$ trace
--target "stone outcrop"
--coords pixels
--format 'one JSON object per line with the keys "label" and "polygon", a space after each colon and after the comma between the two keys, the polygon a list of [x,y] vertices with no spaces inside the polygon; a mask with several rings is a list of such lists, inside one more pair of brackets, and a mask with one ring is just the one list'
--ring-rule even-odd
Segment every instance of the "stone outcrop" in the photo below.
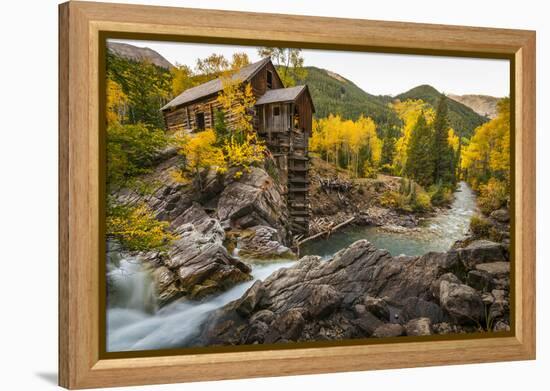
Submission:
{"label": "stone outcrop", "polygon": [[237,237],[243,258],[290,258],[295,255],[285,244],[290,243],[291,236],[288,228],[286,203],[282,196],[282,188],[261,168],[253,167],[238,177],[234,168],[221,175],[212,170],[205,170],[190,184],[179,183],[173,179],[172,171],[178,164],[180,158],[172,151],[167,151],[152,173],[143,178],[146,183],[149,179],[156,189],[146,196],[123,190],[116,195],[122,203],[139,200],[146,202],[159,220],[167,221],[171,231],[179,237],[164,254],[148,254],[146,257],[154,267],[153,275],[160,306],[183,296],[194,299],[226,290],[237,283],[250,279],[250,267],[231,254],[227,249],[230,240]]}
{"label": "stone outcrop", "polygon": [[[315,256],[304,256],[293,267],[280,269],[262,282],[257,282],[239,299],[212,313],[203,327],[202,335],[194,342],[198,345],[210,344],[277,343],[281,342],[409,335],[419,336],[491,329],[503,330],[509,321],[508,291],[503,290],[479,291],[463,283],[471,270],[487,270],[486,263],[508,262],[507,252],[502,245],[490,242],[475,242],[463,249],[451,250],[446,253],[429,253],[419,257],[392,257],[387,251],[378,249],[366,240],[359,240],[336,254],[326,262]],[[503,266],[488,268],[499,272]],[[482,299],[482,295],[490,295],[490,301]]]}
{"label": "stone outcrop", "polygon": [[218,220],[209,217],[201,206],[195,203],[179,216],[180,224],[174,232],[179,236],[167,253],[154,260],[158,267],[154,272],[154,279],[160,303],[164,304],[184,295],[191,298],[199,298],[209,294],[222,291],[239,282],[250,279],[250,267],[244,263],[230,255],[223,244],[225,233]]}
{"label": "stone outcrop", "polygon": [[244,230],[235,230],[230,232],[231,239],[241,258],[251,258],[257,260],[265,259],[270,260],[284,258],[295,258],[295,254],[287,247],[281,244],[282,240],[277,230],[268,226],[255,226]]}

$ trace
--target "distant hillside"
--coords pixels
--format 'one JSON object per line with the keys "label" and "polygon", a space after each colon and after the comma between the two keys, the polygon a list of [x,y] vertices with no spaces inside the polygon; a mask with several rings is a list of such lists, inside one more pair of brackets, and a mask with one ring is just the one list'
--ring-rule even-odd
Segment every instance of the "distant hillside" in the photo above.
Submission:
{"label": "distant hillside", "polygon": [[[475,128],[488,121],[488,118],[477,113],[469,107],[452,99],[448,99],[449,116],[449,120],[452,127],[462,136],[467,137],[471,136]],[[421,99],[430,104],[435,108],[439,100],[443,94],[441,93],[431,86],[427,85],[421,85],[410,90],[395,97],[397,99],[403,100],[410,99]]]}
{"label": "distant hillside", "polygon": [[315,115],[319,118],[327,117],[330,114],[338,114],[344,118],[356,120],[362,114],[373,118],[377,124],[388,123],[398,123],[399,121],[395,113],[388,107],[388,103],[391,102],[391,97],[382,97],[369,94],[347,79],[333,72],[315,67],[306,67],[308,73],[306,78],[302,82],[308,85],[313,99],[316,111]]}
{"label": "distant hillside", "polygon": [[485,116],[492,119],[497,116],[497,103],[501,98],[491,96],[483,95],[461,95],[447,94],[447,96],[456,101],[464,105],[469,107],[473,110],[480,115]]}
{"label": "distant hillside", "polygon": [[173,68],[173,65],[161,55],[157,52],[149,48],[145,47],[138,47],[130,44],[111,42],[107,43],[108,50],[120,57],[130,60],[138,62],[145,61],[145,60],[149,61],[153,64],[158,66],[162,68],[168,69]]}

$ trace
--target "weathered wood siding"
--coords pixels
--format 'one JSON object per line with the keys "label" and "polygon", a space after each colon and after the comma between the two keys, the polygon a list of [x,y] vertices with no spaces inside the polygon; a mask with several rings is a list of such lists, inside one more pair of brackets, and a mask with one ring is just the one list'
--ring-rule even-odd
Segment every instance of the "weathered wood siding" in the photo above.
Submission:
{"label": "weathered wood siding", "polygon": [[269,62],[262,68],[258,72],[250,81],[254,95],[258,98],[265,94],[267,90],[267,74],[268,70],[272,72],[273,76],[272,83],[272,89],[285,88],[275,68],[271,62]]}
{"label": "weathered wood siding", "polygon": [[184,130],[190,132],[194,132],[198,130],[196,120],[197,114],[203,112],[205,119],[205,128],[213,128],[215,120],[215,112],[222,107],[220,105],[217,101],[217,95],[208,97],[203,100],[192,103],[188,105],[182,106],[170,111],[165,111],[164,114],[166,125],[168,131],[175,131]]}
{"label": "weathered wood siding", "polygon": [[312,129],[312,118],[313,114],[312,109],[312,103],[308,93],[303,92],[296,100],[295,104],[298,109],[299,117],[299,126],[298,124],[299,129],[304,129],[308,135],[311,135]]}

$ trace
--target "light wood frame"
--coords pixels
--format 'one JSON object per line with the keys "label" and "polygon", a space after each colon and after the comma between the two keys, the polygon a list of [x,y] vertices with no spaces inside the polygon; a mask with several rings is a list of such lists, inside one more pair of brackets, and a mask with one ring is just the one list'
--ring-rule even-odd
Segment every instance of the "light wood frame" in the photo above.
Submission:
{"label": "light wood frame", "polygon": [[[59,267],[59,384],[68,388],[83,388],[302,374],[529,359],[535,359],[535,32],[531,31],[282,15],[82,2],[68,2],[59,7]],[[238,40],[258,40],[322,48],[343,48],[368,51],[431,54],[449,53],[454,55],[510,58],[514,65],[513,125],[515,151],[512,167],[515,171],[513,248],[512,315],[515,320],[510,337],[325,347],[151,357],[101,359],[99,352],[99,305],[100,215],[100,162],[98,66],[98,48],[100,31],[136,33],[178,38],[190,37],[228,43]]]}

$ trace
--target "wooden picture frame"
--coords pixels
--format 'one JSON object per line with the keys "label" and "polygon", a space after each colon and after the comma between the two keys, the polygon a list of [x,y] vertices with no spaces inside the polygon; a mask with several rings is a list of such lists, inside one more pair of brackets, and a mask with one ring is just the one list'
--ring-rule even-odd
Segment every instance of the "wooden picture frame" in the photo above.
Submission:
{"label": "wooden picture frame", "polygon": [[[251,377],[274,376],[531,359],[535,359],[535,32],[531,31],[315,17],[97,3],[73,1],[59,5],[59,328],[59,384],[70,389],[80,388],[150,384]],[[144,39],[226,43],[263,43],[295,45],[312,48],[475,57],[504,58],[512,61],[513,101],[512,122],[515,150],[513,156],[515,206],[513,210],[512,316],[515,320],[510,336],[498,338],[456,339],[432,341],[397,341],[386,343],[248,351],[214,352],[184,355],[114,358],[103,358],[100,353],[100,283],[102,242],[101,237],[101,150],[104,146],[99,135],[101,112],[99,50],[105,32]]]}

